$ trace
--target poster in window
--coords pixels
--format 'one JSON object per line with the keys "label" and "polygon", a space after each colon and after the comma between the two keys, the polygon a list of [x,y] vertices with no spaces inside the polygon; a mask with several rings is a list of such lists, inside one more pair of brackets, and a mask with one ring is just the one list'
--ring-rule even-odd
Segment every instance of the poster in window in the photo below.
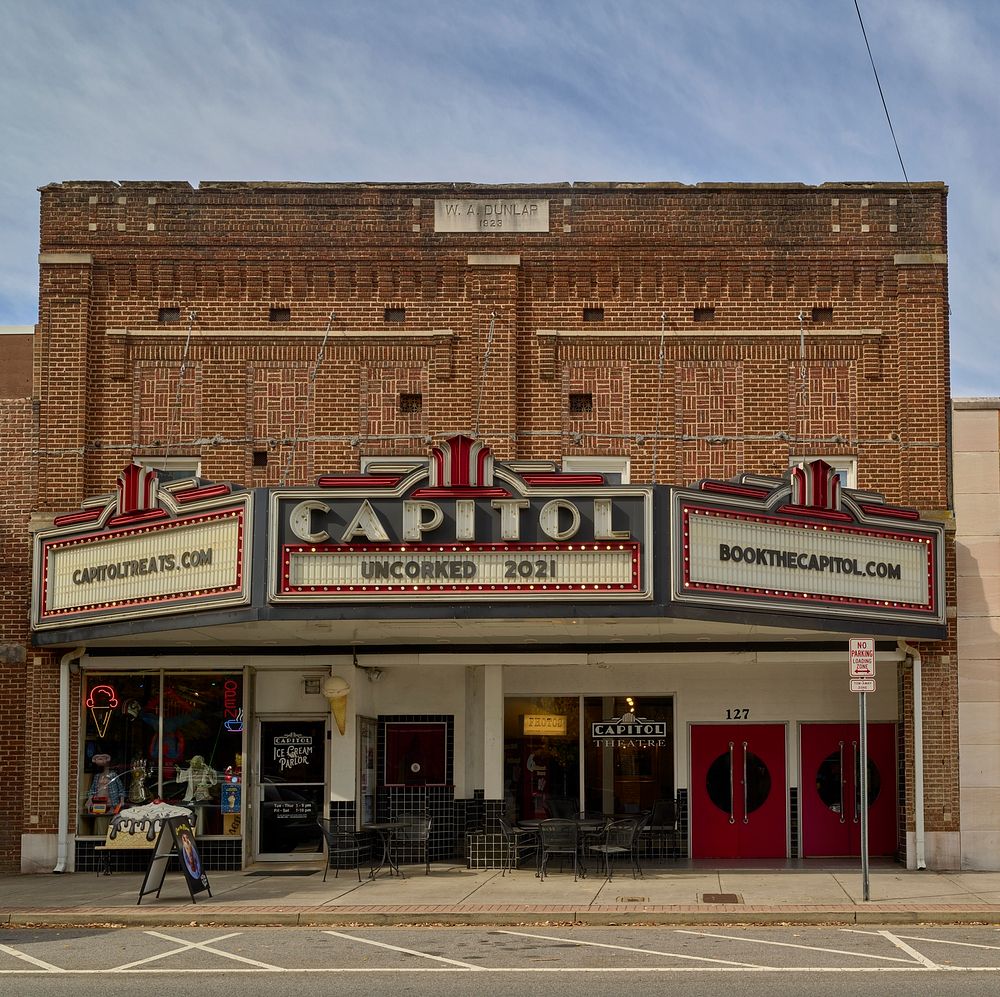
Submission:
{"label": "poster in window", "polygon": [[386,722],[385,727],[385,762],[384,781],[386,786],[415,786],[446,785],[448,781],[447,750],[447,725],[443,722]]}

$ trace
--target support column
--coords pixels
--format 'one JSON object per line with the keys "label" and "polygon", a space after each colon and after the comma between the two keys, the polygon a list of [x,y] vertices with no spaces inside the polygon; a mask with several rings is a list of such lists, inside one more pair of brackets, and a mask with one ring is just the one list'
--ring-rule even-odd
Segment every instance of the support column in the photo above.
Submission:
{"label": "support column", "polygon": [[483,755],[484,773],[484,800],[500,800],[504,799],[503,760],[504,728],[503,665],[485,665],[484,670],[484,721],[483,725],[484,739]]}

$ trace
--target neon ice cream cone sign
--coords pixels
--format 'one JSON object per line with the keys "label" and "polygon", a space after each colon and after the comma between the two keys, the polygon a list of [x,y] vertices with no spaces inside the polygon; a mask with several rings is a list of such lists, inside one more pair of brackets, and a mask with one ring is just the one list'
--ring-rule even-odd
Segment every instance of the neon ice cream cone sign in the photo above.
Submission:
{"label": "neon ice cream cone sign", "polygon": [[92,687],[85,704],[90,710],[97,732],[98,736],[102,738],[106,736],[112,711],[120,704],[115,691],[110,685],[103,684]]}

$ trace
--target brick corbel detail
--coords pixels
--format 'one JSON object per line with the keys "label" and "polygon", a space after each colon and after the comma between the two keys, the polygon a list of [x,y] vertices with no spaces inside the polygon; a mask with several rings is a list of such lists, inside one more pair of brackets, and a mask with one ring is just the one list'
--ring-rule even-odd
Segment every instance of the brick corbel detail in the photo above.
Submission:
{"label": "brick corbel detail", "polygon": [[435,380],[451,380],[454,373],[454,357],[456,338],[453,334],[447,336],[434,336],[432,359],[432,373]]}
{"label": "brick corbel detail", "polygon": [[557,349],[558,338],[555,331],[537,331],[536,336],[538,355],[538,367],[540,380],[553,381],[556,375]]}

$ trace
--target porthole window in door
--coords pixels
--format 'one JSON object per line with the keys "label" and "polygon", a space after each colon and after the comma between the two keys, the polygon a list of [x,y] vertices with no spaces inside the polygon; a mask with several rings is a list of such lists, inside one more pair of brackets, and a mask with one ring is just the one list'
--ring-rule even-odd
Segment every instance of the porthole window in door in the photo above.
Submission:
{"label": "porthole window in door", "polygon": [[732,802],[731,757],[729,753],[721,754],[712,762],[707,771],[705,780],[707,793],[712,803],[720,810],[728,814],[731,813]]}
{"label": "porthole window in door", "polygon": [[738,794],[742,791],[744,801],[743,814],[749,815],[762,806],[769,796],[771,789],[771,775],[764,761],[753,752],[743,748],[731,756],[728,752],[720,755],[711,763],[706,774],[706,792],[713,804],[727,814],[732,814],[732,787],[736,784]]}
{"label": "porthole window in door", "polygon": [[767,799],[771,790],[771,776],[766,764],[760,757],[750,751],[745,751],[746,804],[745,811],[748,815],[761,807]]}
{"label": "porthole window in door", "polygon": [[815,780],[817,793],[824,804],[832,811],[837,814],[841,813],[843,804],[841,780],[841,760],[839,751],[833,751],[820,764],[816,772]]}
{"label": "porthole window in door", "polygon": [[[868,775],[868,808],[870,809],[879,796],[881,785],[881,778],[879,770],[874,761],[869,756],[867,765]],[[855,804],[860,808],[860,758],[856,758],[855,769]]]}

